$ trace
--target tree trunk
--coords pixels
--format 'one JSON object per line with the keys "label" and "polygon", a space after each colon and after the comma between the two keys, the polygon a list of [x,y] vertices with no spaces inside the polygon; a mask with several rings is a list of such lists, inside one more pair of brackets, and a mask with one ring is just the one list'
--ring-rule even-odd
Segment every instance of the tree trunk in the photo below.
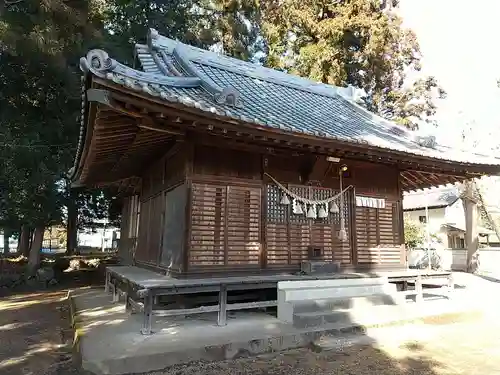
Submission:
{"label": "tree trunk", "polygon": [[24,224],[21,228],[21,230],[19,238],[18,248],[19,254],[28,257],[30,246],[29,248],[30,242],[30,230],[28,226]]}
{"label": "tree trunk", "polygon": [[28,276],[34,276],[40,265],[41,259],[41,250],[42,246],[45,227],[43,226],[37,226],[34,231],[34,234],[29,254],[28,263]]}
{"label": "tree trunk", "polygon": [[466,229],[465,240],[467,248],[467,272],[475,272],[477,269],[477,260],[479,247],[478,234],[478,217],[477,204],[474,200],[467,198],[463,199],[464,204]]}
{"label": "tree trunk", "polygon": [[75,193],[71,191],[70,196],[70,200],[68,204],[68,208],[67,231],[67,236],[66,253],[69,255],[73,254],[77,246],[77,209],[75,199]]}
{"label": "tree trunk", "polygon": [[25,256],[29,256],[29,250],[31,247],[33,242],[34,232],[34,231],[31,227],[29,230],[29,235],[28,250],[28,254]]}
{"label": "tree trunk", "polygon": [[3,235],[4,242],[3,245],[3,253],[7,256],[10,252],[9,244],[9,240],[11,233],[10,229],[4,228]]}
{"label": "tree trunk", "polygon": [[[478,201],[479,206],[478,209],[482,211],[488,222],[493,229],[497,237],[500,239],[500,229],[490,213],[485,201],[483,193],[478,183],[475,183],[474,186],[477,192],[479,203]],[[488,245],[489,247],[489,242]]]}

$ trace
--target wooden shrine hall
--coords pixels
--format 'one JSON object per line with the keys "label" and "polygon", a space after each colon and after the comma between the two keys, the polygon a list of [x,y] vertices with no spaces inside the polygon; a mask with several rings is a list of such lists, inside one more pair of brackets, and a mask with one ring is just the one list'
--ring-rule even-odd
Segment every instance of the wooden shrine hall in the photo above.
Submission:
{"label": "wooden shrine hall", "polygon": [[149,30],[147,44],[135,46],[135,67],[128,67],[114,60],[101,50],[93,50],[80,60],[83,72],[81,128],[77,154],[70,174],[75,187],[115,187],[124,200],[119,254],[123,264],[149,269],[176,278],[209,278],[236,275],[267,275],[304,272],[304,261],[317,260],[331,272],[407,269],[403,230],[402,193],[500,172],[500,158],[464,152],[438,144],[433,137],[420,137],[365,110],[353,99],[352,90],[326,85],[182,44]]}

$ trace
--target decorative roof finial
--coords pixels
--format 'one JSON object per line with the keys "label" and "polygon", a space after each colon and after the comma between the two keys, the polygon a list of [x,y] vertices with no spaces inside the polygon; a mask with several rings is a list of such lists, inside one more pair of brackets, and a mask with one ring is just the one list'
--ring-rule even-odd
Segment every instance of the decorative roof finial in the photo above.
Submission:
{"label": "decorative roof finial", "polygon": [[155,40],[159,38],[160,36],[159,32],[155,29],[153,28],[149,28],[147,38],[147,42],[149,47],[152,48],[153,46],[153,40]]}
{"label": "decorative roof finial", "polygon": [[420,146],[433,149],[436,148],[437,143],[436,138],[436,137],[432,135],[428,135],[426,136],[417,136],[416,139],[417,142]]}
{"label": "decorative roof finial", "polygon": [[86,56],[80,59],[80,69],[85,73],[91,72],[99,76],[102,76],[109,72],[114,70],[118,64],[116,60],[110,58],[108,54],[104,51],[99,49],[95,49],[88,52]]}
{"label": "decorative roof finial", "polygon": [[225,105],[224,104],[232,106],[238,108],[242,108],[243,106],[240,98],[240,94],[237,90],[232,87],[226,87],[219,93],[214,95],[215,101],[219,104]]}

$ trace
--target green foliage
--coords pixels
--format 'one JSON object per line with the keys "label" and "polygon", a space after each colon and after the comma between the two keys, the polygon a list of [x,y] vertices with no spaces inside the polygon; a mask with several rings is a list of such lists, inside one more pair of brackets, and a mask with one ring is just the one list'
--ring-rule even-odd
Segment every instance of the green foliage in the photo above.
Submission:
{"label": "green foliage", "polygon": [[62,178],[71,165],[78,136],[78,118],[81,105],[79,59],[84,52],[102,36],[102,14],[98,11],[101,4],[97,1],[24,0],[10,3],[4,1],[0,14],[0,159],[0,183],[5,192],[3,204],[6,209],[3,217],[4,225],[17,228],[24,223],[32,227],[56,224],[62,220],[64,200],[64,187],[61,183]]}
{"label": "green foliage", "polygon": [[433,101],[435,97],[444,97],[445,93],[439,86],[433,77],[421,78],[409,85],[407,79],[410,73],[420,71],[420,53],[418,44],[414,33],[402,27],[402,20],[392,11],[397,1],[349,0],[332,1],[312,0],[270,0],[262,3],[264,24],[262,28],[268,47],[267,64],[318,81],[339,86],[351,85],[364,89],[367,94],[365,104],[368,109],[385,117],[411,128],[416,128],[419,121],[430,121],[436,109]]}
{"label": "green foliage", "polygon": [[[118,223],[120,218],[121,208],[119,201],[113,193],[112,191],[105,189],[95,189],[91,190],[82,190],[77,192],[76,196],[77,218],[78,216],[77,227],[79,229],[90,229],[96,227],[96,220],[100,220],[107,219],[111,225],[119,226]],[[118,210],[116,207],[118,204]]]}
{"label": "green foliage", "polygon": [[[113,45],[125,46],[144,41],[145,37],[145,31],[149,28],[154,28],[161,34],[201,48],[208,48],[219,45],[225,54],[247,60],[252,57],[259,30],[259,8],[257,0],[156,0],[152,1],[142,0],[116,0],[108,2],[109,6],[106,11],[106,28],[113,34],[109,37]],[[130,49],[125,51],[126,55],[121,56],[122,61],[130,60],[131,56]]]}
{"label": "green foliage", "polygon": [[416,222],[412,220],[405,216],[404,225],[404,231],[405,245],[411,249],[420,246],[424,243],[425,239],[425,234],[421,226]]}

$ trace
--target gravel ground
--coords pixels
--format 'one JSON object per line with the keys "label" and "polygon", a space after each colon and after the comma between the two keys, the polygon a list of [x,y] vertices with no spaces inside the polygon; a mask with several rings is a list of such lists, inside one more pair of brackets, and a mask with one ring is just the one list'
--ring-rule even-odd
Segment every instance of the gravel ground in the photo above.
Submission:
{"label": "gravel ground", "polygon": [[[377,344],[360,345],[353,342],[337,349],[320,351],[309,348],[295,350],[275,355],[260,356],[255,358],[245,358],[217,363],[199,363],[183,366],[179,366],[163,371],[148,373],[148,375],[221,375],[237,374],[268,375],[431,375],[491,375],[500,373],[500,324],[487,321],[477,315],[469,315],[456,324],[452,321],[432,320],[412,326],[384,328],[376,329]],[[410,340],[416,336],[420,340]]]}

